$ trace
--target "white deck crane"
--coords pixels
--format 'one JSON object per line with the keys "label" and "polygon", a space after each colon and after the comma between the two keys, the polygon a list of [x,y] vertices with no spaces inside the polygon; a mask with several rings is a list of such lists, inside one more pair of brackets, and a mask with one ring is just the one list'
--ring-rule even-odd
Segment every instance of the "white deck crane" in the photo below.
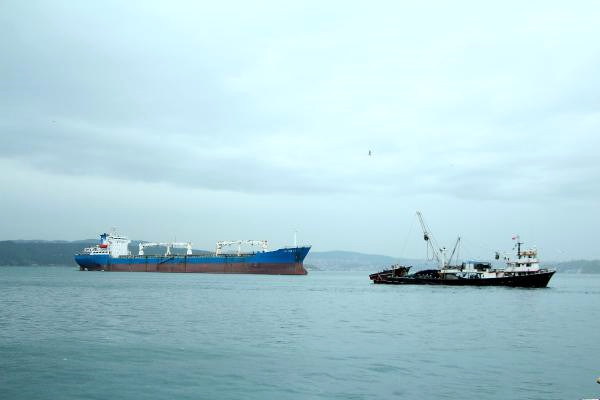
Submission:
{"label": "white deck crane", "polygon": [[138,255],[144,255],[144,249],[147,247],[161,246],[165,244],[160,243],[148,242],[146,243],[139,243],[138,248],[139,248],[138,253]]}
{"label": "white deck crane", "polygon": [[220,255],[224,247],[228,247],[230,246],[237,245],[238,247],[237,256],[241,255],[241,248],[242,244],[246,244],[252,246],[260,246],[261,251],[267,251],[267,240],[238,240],[236,241],[220,241],[216,243],[216,248],[215,255]]}
{"label": "white deck crane", "polygon": [[171,242],[167,247],[167,251],[166,255],[170,255],[171,254],[170,250],[172,249],[170,248],[183,248],[187,249],[186,251],[186,255],[192,255],[192,243],[190,242]]}
{"label": "white deck crane", "polygon": [[144,248],[148,247],[161,246],[166,247],[166,251],[165,255],[167,256],[171,255],[171,248],[187,248],[186,255],[192,255],[192,242],[177,242],[165,243],[149,242],[147,243],[141,243],[137,246],[139,247],[138,255],[144,255]]}

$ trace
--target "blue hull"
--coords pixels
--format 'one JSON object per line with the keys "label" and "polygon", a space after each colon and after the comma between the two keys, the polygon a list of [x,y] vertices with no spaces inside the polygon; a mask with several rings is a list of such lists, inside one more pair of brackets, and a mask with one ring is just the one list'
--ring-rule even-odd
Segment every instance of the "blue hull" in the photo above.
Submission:
{"label": "blue hull", "polygon": [[216,256],[184,255],[158,256],[154,255],[113,257],[106,254],[76,254],[75,260],[82,270],[127,271],[136,272],[170,272],[227,273],[278,274],[303,275],[307,273],[303,266],[303,261],[311,247],[298,247],[296,248],[288,248],[267,252],[262,252],[244,255],[222,255]]}

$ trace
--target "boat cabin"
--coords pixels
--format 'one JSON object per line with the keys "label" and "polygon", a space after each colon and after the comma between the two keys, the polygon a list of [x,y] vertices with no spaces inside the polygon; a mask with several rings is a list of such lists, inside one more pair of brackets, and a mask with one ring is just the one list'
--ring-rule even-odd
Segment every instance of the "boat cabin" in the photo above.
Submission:
{"label": "boat cabin", "polygon": [[475,261],[470,260],[463,263],[462,264],[461,269],[464,271],[479,271],[481,272],[489,270],[493,267],[492,266],[490,262],[487,262]]}

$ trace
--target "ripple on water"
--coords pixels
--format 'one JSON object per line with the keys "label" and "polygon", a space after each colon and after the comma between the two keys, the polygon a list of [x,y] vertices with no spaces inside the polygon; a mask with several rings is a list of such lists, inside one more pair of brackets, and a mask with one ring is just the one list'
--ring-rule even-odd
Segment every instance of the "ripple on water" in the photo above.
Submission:
{"label": "ripple on water", "polygon": [[371,284],[366,274],[315,272],[306,277],[245,276],[114,273],[82,273],[69,268],[0,268],[0,383],[7,399],[47,398],[76,399],[82,398],[179,399],[218,398],[273,399],[337,398],[344,399],[406,398],[487,399],[556,399],[593,397],[596,393],[597,358],[600,348],[596,332],[600,331],[600,277],[556,276],[549,290],[526,290],[497,288],[392,287]]}

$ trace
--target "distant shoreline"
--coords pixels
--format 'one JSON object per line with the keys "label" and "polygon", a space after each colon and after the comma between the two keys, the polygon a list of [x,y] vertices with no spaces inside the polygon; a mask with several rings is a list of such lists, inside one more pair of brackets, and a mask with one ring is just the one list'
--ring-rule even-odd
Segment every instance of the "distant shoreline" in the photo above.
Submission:
{"label": "distant shoreline", "polygon": [[[76,266],[73,256],[87,246],[96,244],[97,240],[90,240],[66,241],[13,240],[0,241],[0,266],[63,266],[67,267]],[[431,268],[436,268],[434,264],[425,260],[396,258],[390,256],[374,254],[367,254],[349,251],[328,251],[324,252],[310,252],[305,261],[305,265],[308,270],[319,271],[372,271],[381,270],[394,264],[411,265],[416,270]],[[600,260],[573,260],[561,262],[543,262],[542,266],[554,268],[560,273],[583,274],[600,274]],[[130,247],[130,251],[135,252],[140,241],[133,241]],[[160,253],[161,249],[157,247],[156,252]],[[204,250],[193,250],[197,252],[204,252]]]}

